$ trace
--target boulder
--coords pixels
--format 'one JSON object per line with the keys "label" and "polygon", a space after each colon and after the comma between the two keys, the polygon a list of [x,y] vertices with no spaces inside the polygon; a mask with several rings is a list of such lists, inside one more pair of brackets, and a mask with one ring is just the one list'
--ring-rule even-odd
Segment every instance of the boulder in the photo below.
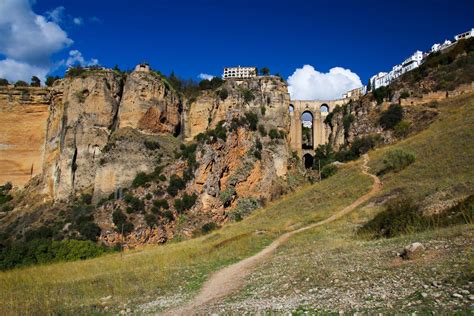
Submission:
{"label": "boulder", "polygon": [[412,260],[418,258],[424,253],[425,249],[424,245],[419,242],[415,242],[405,247],[403,251],[400,256],[405,260]]}

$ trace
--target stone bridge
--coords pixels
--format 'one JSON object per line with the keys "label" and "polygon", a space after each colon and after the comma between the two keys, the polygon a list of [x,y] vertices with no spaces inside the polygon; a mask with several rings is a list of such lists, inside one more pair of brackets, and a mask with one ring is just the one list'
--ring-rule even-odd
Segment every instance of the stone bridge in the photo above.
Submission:
{"label": "stone bridge", "polygon": [[[324,121],[327,115],[334,110],[337,105],[341,106],[348,103],[349,99],[340,99],[338,100],[292,100],[289,107],[290,115],[290,145],[292,149],[297,152],[299,157],[303,159],[306,167],[312,165],[315,150],[319,145],[327,143],[329,139],[330,127]],[[303,135],[305,129],[305,140],[303,143]],[[306,129],[302,126],[304,121]]]}

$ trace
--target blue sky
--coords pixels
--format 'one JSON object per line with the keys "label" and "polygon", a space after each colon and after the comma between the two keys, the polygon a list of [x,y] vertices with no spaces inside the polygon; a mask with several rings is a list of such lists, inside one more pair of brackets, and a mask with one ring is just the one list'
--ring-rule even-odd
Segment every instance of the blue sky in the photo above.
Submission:
{"label": "blue sky", "polygon": [[[432,44],[474,27],[473,1],[371,1],[307,1],[249,0],[235,1],[215,0],[187,1],[181,0],[143,1],[97,1],[36,0],[31,6],[32,11],[51,20],[51,12],[62,6],[61,18],[55,21],[73,43],[67,44],[50,55],[51,63],[56,65],[58,61],[67,59],[71,50],[78,50],[86,62],[96,59],[103,65],[111,67],[116,64],[128,70],[141,61],[147,61],[156,69],[168,74],[173,70],[181,77],[196,79],[200,73],[220,75],[224,66],[235,65],[246,65],[265,66],[287,78],[304,65],[310,65],[324,74],[334,67],[349,69],[358,75],[363,83],[376,72],[388,70],[417,49],[428,50]],[[63,74],[65,67],[58,67],[55,73]],[[6,9],[0,6],[0,15],[7,14]],[[0,40],[0,57],[7,57],[2,49]],[[2,30],[0,17],[0,38]],[[8,1],[28,1],[24,0],[3,0]]]}

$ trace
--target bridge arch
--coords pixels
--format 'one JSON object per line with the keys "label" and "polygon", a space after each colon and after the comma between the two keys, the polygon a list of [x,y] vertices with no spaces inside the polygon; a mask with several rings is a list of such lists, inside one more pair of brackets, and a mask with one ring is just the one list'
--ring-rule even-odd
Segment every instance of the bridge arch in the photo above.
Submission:
{"label": "bridge arch", "polygon": [[295,109],[293,104],[290,104],[289,107],[289,113],[292,114],[294,113]]}
{"label": "bridge arch", "polygon": [[306,169],[311,169],[313,166],[314,162],[314,158],[311,154],[307,153],[303,156],[303,160],[304,166]]}
{"label": "bridge arch", "polygon": [[301,137],[302,149],[313,149],[314,147],[314,123],[315,119],[314,115],[311,111],[307,110],[305,110],[301,115],[300,119],[301,121],[301,131],[302,129]]}
{"label": "bridge arch", "polygon": [[320,107],[320,112],[323,113],[328,113],[329,111],[329,106],[325,103],[323,103]]}

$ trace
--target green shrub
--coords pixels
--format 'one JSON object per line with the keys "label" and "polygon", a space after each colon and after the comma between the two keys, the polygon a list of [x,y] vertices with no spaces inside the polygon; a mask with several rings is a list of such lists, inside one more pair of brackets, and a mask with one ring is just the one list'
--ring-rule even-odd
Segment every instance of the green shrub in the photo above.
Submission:
{"label": "green shrub", "polygon": [[391,90],[388,86],[384,86],[376,89],[373,91],[373,95],[378,104],[381,104],[385,98],[386,98],[390,99],[392,94]]}
{"label": "green shrub", "polygon": [[402,138],[406,137],[409,133],[411,125],[410,121],[402,120],[394,126],[394,131],[396,136]]}
{"label": "green shrub", "polygon": [[172,175],[170,178],[169,183],[167,190],[168,194],[174,197],[175,196],[177,195],[179,191],[185,188],[185,184],[184,180],[180,177],[176,175]]}
{"label": "green shrub", "polygon": [[53,231],[50,227],[44,226],[43,226],[36,229],[32,229],[28,231],[24,234],[25,240],[27,242],[31,241],[35,239],[51,239],[53,236]]}
{"label": "green shrub", "polygon": [[178,199],[175,199],[174,203],[174,207],[176,211],[177,211],[179,215],[180,214],[185,210],[184,204],[182,200],[183,199],[176,198]]}
{"label": "green shrub", "polygon": [[403,90],[400,95],[401,100],[402,99],[405,99],[409,97],[410,97],[410,95],[409,91]]}
{"label": "green shrub", "polygon": [[126,215],[123,214],[121,210],[117,209],[112,214],[112,219],[119,232],[122,226],[127,220],[127,219]]}
{"label": "green shrub", "polygon": [[166,211],[164,211],[163,214],[164,218],[165,218],[169,221],[170,221],[174,220],[174,216],[173,212],[172,212],[168,210]]}
{"label": "green shrub", "polygon": [[194,205],[197,199],[197,195],[194,193],[191,195],[186,194],[188,193],[184,193],[182,198],[184,205],[184,206],[186,210],[191,209]]}
{"label": "green shrub", "polygon": [[142,186],[148,182],[149,180],[150,182],[150,177],[144,172],[138,172],[136,176],[132,183],[133,188],[134,187],[138,187]]}
{"label": "green shrub", "polygon": [[19,80],[13,85],[16,87],[27,87],[28,85],[28,83],[24,81],[20,80]]}
{"label": "green shrub", "polygon": [[247,89],[245,89],[244,88],[243,93],[244,102],[248,104],[249,103],[255,99],[255,97],[251,90]]}
{"label": "green shrub", "polygon": [[223,88],[219,91],[219,96],[222,101],[225,101],[223,100],[227,99],[228,95],[228,93],[227,89]]}
{"label": "green shrub", "polygon": [[261,125],[258,125],[258,130],[261,136],[264,137],[268,134],[267,133],[264,125],[263,124],[259,124]]}
{"label": "green shrub", "polygon": [[233,212],[232,211],[231,216],[235,221],[239,221],[250,214],[256,209],[260,207],[260,203],[254,198],[242,198],[238,200],[237,206]]}
{"label": "green shrub", "polygon": [[3,78],[0,78],[0,86],[7,86],[9,85],[9,81]]}
{"label": "green shrub", "polygon": [[244,114],[246,122],[248,125],[250,129],[250,130],[255,131],[257,130],[258,118],[257,114],[252,112],[245,112]]}
{"label": "green shrub", "polygon": [[379,121],[380,125],[385,129],[391,129],[393,128],[402,120],[403,116],[403,109],[401,105],[397,104],[391,104],[387,110],[382,112],[380,116]]}
{"label": "green shrub", "polygon": [[11,195],[3,193],[4,192],[0,192],[0,205],[2,205],[12,200],[14,198]]}
{"label": "green shrub", "polygon": [[158,141],[150,140],[145,140],[144,143],[145,147],[149,150],[155,151],[154,150],[160,149],[160,145]]}
{"label": "green shrub", "polygon": [[263,104],[260,108],[261,114],[263,116],[264,116],[266,112],[266,108]]}
{"label": "green shrub", "polygon": [[92,203],[92,195],[90,194],[83,194],[82,193],[81,198],[82,203],[89,205]]}
{"label": "green shrub", "polygon": [[93,241],[97,241],[98,238],[101,232],[100,228],[96,223],[92,222],[84,222],[79,225],[78,230],[81,235],[82,236],[86,239]]}
{"label": "green shrub", "polygon": [[167,209],[169,208],[169,204],[168,204],[167,200],[161,199],[163,200],[158,199],[153,202],[153,205],[157,208],[159,209],[157,210],[163,209]]}
{"label": "green shrub", "polygon": [[273,128],[269,131],[268,136],[269,134],[269,136],[272,140],[277,139],[280,137],[280,134],[279,134],[277,129]]}
{"label": "green shrub", "polygon": [[151,214],[146,214],[145,216],[145,220],[147,224],[149,227],[153,227],[157,223],[157,219],[155,215]]}
{"label": "green shrub", "polygon": [[205,224],[201,227],[201,230],[202,234],[206,234],[218,228],[218,225],[214,222],[210,222]]}
{"label": "green shrub", "polygon": [[234,187],[230,186],[225,190],[221,191],[219,197],[221,202],[224,206],[225,207],[229,206],[229,205],[232,200],[232,199],[236,192]]}
{"label": "green shrub", "polygon": [[324,179],[325,179],[333,175],[337,172],[337,166],[333,164],[328,164],[330,165],[325,165],[321,170],[321,178]]}
{"label": "green shrub", "polygon": [[397,236],[435,228],[445,227],[458,224],[472,224],[474,220],[474,194],[470,196],[456,205],[440,213],[429,216],[424,216],[421,212],[418,205],[409,197],[401,197],[387,203],[385,210],[378,214],[371,220],[364,225],[357,231],[357,235],[370,239],[377,238],[389,238]]}
{"label": "green shrub", "polygon": [[398,172],[402,170],[411,164],[415,161],[415,156],[411,153],[406,152],[400,149],[396,149],[390,151],[386,153],[383,161],[384,167],[377,173],[380,175],[387,173],[391,171]]}

